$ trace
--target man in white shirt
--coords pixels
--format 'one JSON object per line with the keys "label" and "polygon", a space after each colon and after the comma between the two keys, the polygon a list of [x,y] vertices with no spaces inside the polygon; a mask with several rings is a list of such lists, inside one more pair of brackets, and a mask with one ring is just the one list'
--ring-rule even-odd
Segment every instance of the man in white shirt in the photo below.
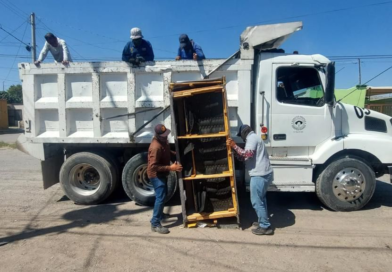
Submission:
{"label": "man in white shirt", "polygon": [[49,50],[53,56],[53,57],[57,63],[60,62],[65,65],[66,65],[70,62],[72,62],[72,59],[65,41],[57,37],[53,34],[48,32],[45,36],[46,41],[37,61],[36,60],[34,64],[39,65],[46,57]]}

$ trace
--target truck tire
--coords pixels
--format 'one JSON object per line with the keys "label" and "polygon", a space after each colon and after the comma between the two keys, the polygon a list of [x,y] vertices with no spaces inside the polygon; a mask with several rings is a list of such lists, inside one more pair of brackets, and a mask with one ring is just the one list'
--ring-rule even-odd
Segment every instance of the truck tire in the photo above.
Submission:
{"label": "truck tire", "polygon": [[116,186],[117,178],[116,169],[109,160],[98,154],[87,152],[81,152],[72,155],[64,162],[60,170],[60,182],[63,189],[68,198],[69,198],[77,204],[89,205],[93,204],[97,204],[105,200],[113,191]]}
{"label": "truck tire", "polygon": [[319,176],[316,182],[316,192],[318,197],[325,206],[335,211],[353,211],[358,210],[365,206],[370,200],[375,190],[376,181],[374,171],[365,163],[358,159],[352,158],[343,158],[333,162],[325,168],[323,172]]}
{"label": "truck tire", "polygon": [[[134,156],[128,161],[124,167],[122,175],[122,182],[124,190],[130,199],[136,202],[137,204],[145,206],[153,206],[155,201],[155,194],[154,189],[147,175],[147,152],[143,152],[138,154]],[[170,172],[167,182],[167,194],[165,202],[169,201],[175,193],[177,188],[177,177],[175,172]]]}

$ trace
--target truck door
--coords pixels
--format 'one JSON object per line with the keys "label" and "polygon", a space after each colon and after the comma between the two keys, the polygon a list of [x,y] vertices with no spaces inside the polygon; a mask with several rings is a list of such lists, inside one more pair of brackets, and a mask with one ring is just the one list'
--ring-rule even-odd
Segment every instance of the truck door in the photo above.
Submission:
{"label": "truck door", "polygon": [[[270,138],[273,156],[283,156],[287,157],[296,156],[308,156],[312,154],[316,146],[331,137],[332,122],[331,119],[330,108],[324,102],[324,72],[318,69],[313,65],[273,64],[272,99],[272,123],[270,129]],[[281,152],[285,154],[278,154]]]}

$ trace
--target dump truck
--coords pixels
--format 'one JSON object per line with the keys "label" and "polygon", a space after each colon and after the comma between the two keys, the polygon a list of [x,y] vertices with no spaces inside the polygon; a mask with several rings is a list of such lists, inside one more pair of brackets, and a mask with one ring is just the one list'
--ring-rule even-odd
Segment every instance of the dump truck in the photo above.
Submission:
{"label": "dump truck", "polygon": [[[19,63],[18,67],[23,86],[24,116],[25,133],[18,141],[19,148],[42,161],[43,187],[47,188],[59,182],[67,196],[77,204],[95,204],[104,201],[118,186],[122,186],[129,197],[140,205],[152,205],[154,201],[154,190],[146,174],[147,150],[154,134],[153,127],[160,122],[170,129],[173,122],[170,109],[170,84],[174,82],[194,81],[210,78],[225,78],[230,130],[230,136],[240,145],[243,141],[235,135],[241,124],[249,124],[264,142],[268,150],[274,171],[274,181],[268,190],[287,192],[315,192],[325,206],[335,211],[351,211],[360,209],[369,202],[375,190],[376,178],[392,171],[392,122],[391,117],[366,109],[344,104],[334,98],[335,72],[334,63],[324,56],[317,54],[312,55],[288,54],[279,48],[291,34],[303,29],[301,22],[279,24],[254,26],[246,28],[240,37],[240,49],[227,59],[219,59],[146,62],[138,66],[124,62],[74,62],[66,66],[56,63],[43,63],[38,67],[31,63]],[[168,201],[177,190],[177,175],[171,172],[168,181]],[[245,171],[241,168],[235,170],[237,180],[250,180]],[[174,134],[168,140],[174,144]]]}

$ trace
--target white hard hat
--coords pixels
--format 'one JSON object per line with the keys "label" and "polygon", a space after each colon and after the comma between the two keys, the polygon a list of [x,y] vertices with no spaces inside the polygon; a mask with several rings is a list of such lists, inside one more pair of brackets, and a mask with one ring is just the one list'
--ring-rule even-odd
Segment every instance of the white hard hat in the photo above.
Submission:
{"label": "white hard hat", "polygon": [[130,31],[131,34],[130,38],[132,39],[136,39],[143,38],[142,32],[139,28],[135,27],[136,28],[132,28]]}

